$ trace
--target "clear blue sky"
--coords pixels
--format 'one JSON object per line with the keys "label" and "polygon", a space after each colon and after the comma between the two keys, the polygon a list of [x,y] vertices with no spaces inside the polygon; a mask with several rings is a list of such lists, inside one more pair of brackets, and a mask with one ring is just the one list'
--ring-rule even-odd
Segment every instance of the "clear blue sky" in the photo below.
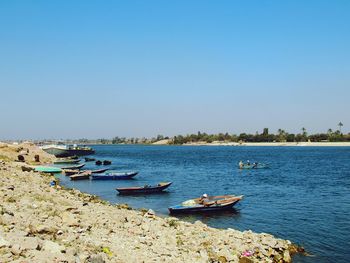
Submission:
{"label": "clear blue sky", "polygon": [[348,133],[350,126],[350,1],[324,1],[320,0],[298,1],[118,1],[30,1],[2,0],[0,4],[0,139],[35,138],[97,138],[119,136],[145,136],[186,134],[199,131],[211,133],[222,132],[236,133],[261,131],[265,127],[269,127],[271,132],[276,132],[279,127],[290,132],[299,132],[303,126],[310,132],[323,132],[329,128],[336,129],[339,121],[344,123],[343,130]]}

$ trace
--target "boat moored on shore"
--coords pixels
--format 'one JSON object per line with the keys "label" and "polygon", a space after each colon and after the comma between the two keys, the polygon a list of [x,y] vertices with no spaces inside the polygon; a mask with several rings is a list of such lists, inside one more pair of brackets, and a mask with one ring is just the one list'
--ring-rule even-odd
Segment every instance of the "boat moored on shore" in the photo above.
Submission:
{"label": "boat moored on shore", "polygon": [[139,173],[136,171],[134,172],[113,172],[101,174],[98,174],[92,175],[92,179],[95,180],[120,180],[131,179]]}
{"label": "boat moored on shore", "polygon": [[49,173],[61,173],[62,171],[62,169],[57,167],[45,166],[37,166],[33,169],[38,172]]}
{"label": "boat moored on shore", "polygon": [[73,165],[63,165],[65,164],[59,166],[55,166],[61,169],[72,170],[80,169],[85,166],[85,164]]}
{"label": "boat moored on shore", "polygon": [[171,214],[182,213],[192,213],[211,212],[215,212],[229,210],[233,208],[233,206],[243,199],[243,195],[239,196],[229,195],[225,195],[221,196],[211,196],[204,198],[199,198],[188,200],[178,205],[167,208]]}
{"label": "boat moored on shore", "polygon": [[91,171],[83,171],[85,172],[81,172],[70,176],[70,179],[74,181],[75,180],[84,180],[89,179],[91,175]]}
{"label": "boat moored on shore", "polygon": [[57,157],[61,157],[80,156],[93,154],[96,152],[90,147],[74,145],[46,145],[41,147],[41,149],[48,153],[56,156]]}
{"label": "boat moored on shore", "polygon": [[171,182],[162,182],[156,185],[147,185],[140,187],[132,187],[116,188],[117,191],[122,195],[142,194],[150,194],[157,193],[161,192],[167,188],[173,183]]}
{"label": "boat moored on shore", "polygon": [[80,160],[78,159],[58,159],[52,163],[57,164],[76,164],[80,162]]}

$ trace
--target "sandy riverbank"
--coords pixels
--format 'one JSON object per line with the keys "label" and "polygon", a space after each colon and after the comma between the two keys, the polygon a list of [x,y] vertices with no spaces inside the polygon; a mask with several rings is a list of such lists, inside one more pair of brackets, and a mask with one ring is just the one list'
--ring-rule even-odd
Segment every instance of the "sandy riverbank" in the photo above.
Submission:
{"label": "sandy riverbank", "polygon": [[[271,235],[263,233],[257,234],[250,231],[241,232],[233,229],[223,230],[211,228],[198,221],[193,224],[180,221],[172,217],[162,218],[157,216],[151,211],[138,211],[130,209],[127,205],[112,205],[99,199],[94,196],[82,193],[77,190],[68,190],[58,186],[50,187],[50,181],[54,180],[54,176],[31,172],[23,172],[21,168],[23,163],[13,162],[11,158],[16,155],[19,148],[14,147],[11,151],[6,145],[1,145],[0,152],[0,262],[143,262],[291,262],[290,254],[297,250],[289,241],[276,238]],[[19,146],[28,149],[28,162],[32,156],[32,152],[39,154],[42,160],[49,161],[50,157],[34,146],[30,145]],[[246,251],[251,251],[251,255],[247,257],[243,256]]]}

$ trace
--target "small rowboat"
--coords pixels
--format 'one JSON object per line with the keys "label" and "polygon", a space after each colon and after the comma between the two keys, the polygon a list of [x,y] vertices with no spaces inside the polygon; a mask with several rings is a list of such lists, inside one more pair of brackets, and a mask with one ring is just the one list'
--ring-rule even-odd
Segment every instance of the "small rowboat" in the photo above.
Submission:
{"label": "small rowboat", "polygon": [[69,176],[79,173],[79,170],[77,169],[63,169],[64,172],[66,176]]}
{"label": "small rowboat", "polygon": [[256,164],[242,164],[244,165],[238,168],[240,169],[265,169],[269,168],[268,164],[258,163]]}
{"label": "small rowboat", "polygon": [[85,172],[81,172],[77,174],[75,174],[71,176],[70,177],[71,180],[82,180],[89,179],[91,175],[91,171],[83,171]]}
{"label": "small rowboat", "polygon": [[57,167],[43,166],[38,166],[33,169],[38,172],[51,173],[61,173],[62,171],[62,169]]}
{"label": "small rowboat", "polygon": [[172,182],[163,182],[154,186],[146,185],[142,187],[136,187],[120,188],[116,188],[116,189],[119,193],[120,194],[128,195],[129,194],[148,194],[157,193],[161,192],[172,184]]}
{"label": "small rowboat", "polygon": [[124,173],[108,173],[102,174],[92,175],[92,179],[95,180],[114,180],[127,179],[131,179],[139,173],[137,172],[126,172]]}
{"label": "small rowboat", "polygon": [[180,213],[189,213],[208,212],[212,212],[223,211],[232,209],[235,204],[242,200],[243,196],[223,195],[225,196],[212,196],[208,197],[205,201],[201,201],[201,198],[198,198],[186,201],[179,205],[173,206],[168,208],[171,214]]}
{"label": "small rowboat", "polygon": [[65,169],[73,170],[76,169],[80,169],[84,166],[86,165],[84,164],[79,164],[81,165],[77,165],[65,166],[63,165],[58,167],[58,168]]}
{"label": "small rowboat", "polygon": [[106,168],[104,169],[92,170],[92,172],[91,170],[92,174],[97,174],[106,172],[106,171],[110,169]]}
{"label": "small rowboat", "polygon": [[78,159],[74,160],[76,159],[57,159],[58,160],[54,161],[54,164],[76,164],[80,162],[80,160]]}

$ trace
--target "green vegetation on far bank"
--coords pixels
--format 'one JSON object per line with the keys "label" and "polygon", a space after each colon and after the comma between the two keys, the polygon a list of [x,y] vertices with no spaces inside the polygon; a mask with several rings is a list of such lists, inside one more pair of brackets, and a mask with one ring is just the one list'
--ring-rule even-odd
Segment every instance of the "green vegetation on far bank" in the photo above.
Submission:
{"label": "green vegetation on far bank", "polygon": [[147,145],[162,141],[162,144],[179,145],[191,143],[211,143],[216,142],[237,143],[279,142],[350,142],[350,133],[344,134],[341,131],[342,123],[338,123],[339,129],[335,131],[331,129],[324,133],[308,134],[307,130],[304,127],[300,129],[300,133],[295,134],[293,133],[289,133],[282,129],[278,129],[277,133],[270,133],[268,128],[264,128],[261,133],[257,132],[254,134],[244,133],[238,134],[240,135],[226,133],[210,134],[198,131],[196,134],[178,135],[171,137],[161,135],[151,138],[141,137],[143,138],[137,138],[115,137],[111,139],[94,139],[62,140],[61,142],[68,144],[142,144]]}

